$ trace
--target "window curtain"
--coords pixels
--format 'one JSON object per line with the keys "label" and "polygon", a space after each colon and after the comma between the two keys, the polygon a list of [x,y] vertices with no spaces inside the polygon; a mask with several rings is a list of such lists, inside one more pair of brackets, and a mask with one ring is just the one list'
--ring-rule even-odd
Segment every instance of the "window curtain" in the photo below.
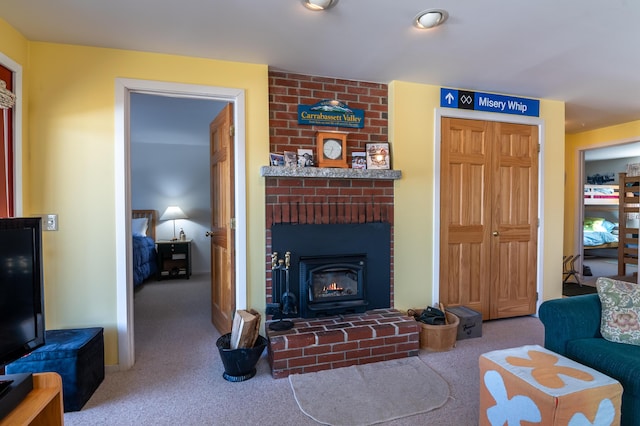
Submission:
{"label": "window curtain", "polygon": [[0,124],[0,217],[10,217],[14,216],[14,182],[13,159],[13,131],[12,133],[13,114],[12,109],[15,104],[15,95],[11,92],[12,86],[12,74],[10,70],[0,66],[0,111],[1,115]]}

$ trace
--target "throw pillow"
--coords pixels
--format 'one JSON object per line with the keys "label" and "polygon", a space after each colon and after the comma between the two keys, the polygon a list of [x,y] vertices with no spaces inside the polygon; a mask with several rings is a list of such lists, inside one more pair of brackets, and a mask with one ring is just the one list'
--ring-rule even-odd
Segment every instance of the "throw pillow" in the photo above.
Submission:
{"label": "throw pillow", "polygon": [[146,236],[146,234],[148,226],[148,219],[146,218],[135,218],[133,219],[132,220],[132,235],[135,236]]}
{"label": "throw pillow", "polygon": [[640,345],[640,287],[636,284],[603,277],[599,277],[596,283],[598,294],[602,305],[601,328],[601,334],[607,340],[614,342]]}
{"label": "throw pillow", "polygon": [[609,232],[603,225],[604,221],[605,223],[605,218],[600,218],[586,217],[584,220],[584,231],[608,232]]}

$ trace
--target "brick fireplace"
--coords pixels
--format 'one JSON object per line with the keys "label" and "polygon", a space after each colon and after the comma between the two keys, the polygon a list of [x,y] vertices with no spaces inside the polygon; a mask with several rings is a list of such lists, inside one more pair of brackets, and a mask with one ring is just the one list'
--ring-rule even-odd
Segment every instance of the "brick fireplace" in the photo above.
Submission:
{"label": "brick fireplace", "polygon": [[[391,179],[319,177],[278,176],[265,178],[266,204],[266,248],[265,257],[267,302],[271,303],[272,285],[271,261],[272,245],[272,226],[279,224],[359,224],[380,222],[390,224],[390,284],[389,307],[393,306],[393,223],[394,183]],[[343,128],[339,130],[348,132],[347,145],[349,155],[355,151],[364,151],[367,143],[388,141],[387,85],[372,83],[269,71],[270,152],[279,153],[305,148],[315,150],[315,135],[317,131],[336,130],[330,127],[297,125],[297,108],[299,104],[310,105],[324,99],[338,99],[352,108],[365,110],[364,128]]]}
{"label": "brick fireplace", "polygon": [[[297,282],[291,289],[298,304],[296,310],[287,316],[295,319],[303,309],[307,318],[296,318],[294,330],[276,332],[267,330],[269,341],[269,357],[274,377],[284,377],[292,372],[312,371],[418,354],[418,326],[414,321],[393,309],[393,232],[394,178],[372,174],[349,175],[345,169],[317,169],[312,173],[287,173],[265,174],[266,208],[266,304],[281,302],[273,299],[275,274],[271,267],[275,241],[280,256],[291,250],[292,267],[290,271]],[[305,148],[315,150],[315,135],[317,131],[337,130],[348,132],[347,147],[350,162],[352,152],[365,150],[366,143],[387,141],[387,85],[276,72],[270,73],[270,152],[279,153]],[[314,318],[299,302],[309,289],[300,284],[298,264],[301,257],[335,255],[344,256],[364,255],[367,267],[383,263],[384,273],[367,271],[367,280],[375,282],[376,288],[366,287],[366,309],[329,311],[323,314],[327,318]],[[364,128],[333,128],[297,125],[297,104],[311,105],[325,99],[337,99],[350,107],[365,110]],[[307,244],[281,244],[283,227],[293,234],[306,227],[347,228],[385,226],[384,244],[377,242],[363,244],[386,246],[382,261],[358,245],[345,247],[345,241],[321,231],[316,237],[306,238]],[[276,299],[281,296],[276,285]],[[331,314],[343,315],[332,318]]]}

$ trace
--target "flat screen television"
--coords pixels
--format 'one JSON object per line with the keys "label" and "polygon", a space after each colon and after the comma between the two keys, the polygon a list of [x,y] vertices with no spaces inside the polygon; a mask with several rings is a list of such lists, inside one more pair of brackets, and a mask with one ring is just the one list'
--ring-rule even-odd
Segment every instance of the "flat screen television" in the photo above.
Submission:
{"label": "flat screen television", "polygon": [[[0,218],[0,373],[4,373],[5,365],[31,352],[45,343],[44,306],[42,258],[42,231],[40,218]],[[18,373],[20,374],[0,375],[0,419],[5,418],[29,393],[33,387],[32,373]]]}
{"label": "flat screen television", "polygon": [[44,305],[42,261],[42,237],[41,218],[1,218],[0,223],[0,367],[5,365],[31,352],[45,343]]}

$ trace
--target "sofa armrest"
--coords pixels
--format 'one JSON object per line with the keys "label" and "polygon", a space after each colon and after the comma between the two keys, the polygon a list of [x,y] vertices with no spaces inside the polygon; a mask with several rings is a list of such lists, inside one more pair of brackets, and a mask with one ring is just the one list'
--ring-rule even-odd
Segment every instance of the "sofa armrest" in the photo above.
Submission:
{"label": "sofa armrest", "polygon": [[600,300],[597,294],[591,294],[558,299],[548,300],[541,304],[538,314],[545,328],[545,335],[544,344],[545,348],[562,355],[566,355],[566,345],[568,341],[581,338],[601,337],[600,330],[601,308]]}

